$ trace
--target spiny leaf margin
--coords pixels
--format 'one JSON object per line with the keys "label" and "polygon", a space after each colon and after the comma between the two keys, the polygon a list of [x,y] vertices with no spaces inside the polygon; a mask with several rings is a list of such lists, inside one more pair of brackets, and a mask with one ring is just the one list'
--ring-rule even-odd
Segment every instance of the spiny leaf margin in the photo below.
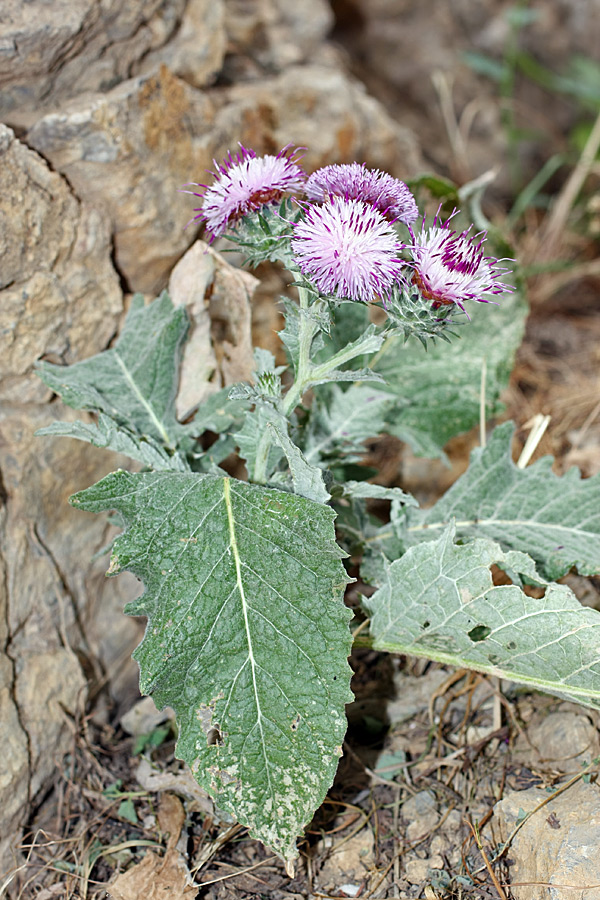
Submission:
{"label": "spiny leaf margin", "polygon": [[431,539],[445,529],[449,521],[455,520],[458,534],[463,538],[486,537],[499,542],[505,548],[522,550],[535,559],[545,577],[551,580],[563,576],[574,565],[582,576],[600,572],[600,475],[583,480],[578,469],[570,469],[560,477],[551,471],[553,460],[549,455],[522,469],[512,462],[511,447],[515,424],[507,421],[495,429],[486,447],[473,449],[468,469],[433,507],[426,510],[410,510],[397,534],[407,545]]}

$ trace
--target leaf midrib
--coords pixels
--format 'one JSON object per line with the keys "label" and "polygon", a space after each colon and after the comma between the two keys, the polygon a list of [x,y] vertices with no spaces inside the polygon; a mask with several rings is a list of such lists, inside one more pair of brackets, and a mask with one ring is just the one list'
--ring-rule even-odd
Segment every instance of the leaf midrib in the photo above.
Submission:
{"label": "leaf midrib", "polygon": [[227,513],[230,541],[236,572],[236,582],[241,601],[248,646],[248,658],[250,662],[254,695],[257,714],[257,723],[260,731],[261,745],[270,795],[274,796],[271,779],[269,762],[266,751],[266,744],[262,724],[262,713],[256,678],[256,662],[254,657],[252,639],[249,625],[248,612],[248,605],[246,600],[242,574],[242,567],[237,542],[235,527],[235,521],[231,499],[231,481],[228,477],[223,480],[224,500]]}
{"label": "leaf midrib", "polygon": [[172,441],[162,422],[158,419],[151,406],[141,392],[132,375],[119,354],[115,350],[115,357],[122,371],[129,386],[136,397],[146,410],[161,436],[168,446],[172,448]]}
{"label": "leaf midrib", "polygon": [[[597,534],[597,532],[583,530],[579,528],[557,523],[550,523],[534,519],[528,519],[524,520],[516,519],[500,519],[492,518],[490,519],[473,519],[458,521],[456,523],[456,529],[472,527],[501,526],[520,526],[531,527],[532,525],[544,529],[549,529],[579,535],[584,537]],[[448,525],[450,519],[443,521],[439,521],[431,523],[422,523],[418,525],[411,526],[407,528],[408,532],[426,531],[444,528]]]}

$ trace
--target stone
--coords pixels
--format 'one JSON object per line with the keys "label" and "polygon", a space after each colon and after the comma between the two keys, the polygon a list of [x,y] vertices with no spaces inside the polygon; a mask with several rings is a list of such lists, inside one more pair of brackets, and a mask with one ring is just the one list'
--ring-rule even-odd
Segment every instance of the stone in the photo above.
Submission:
{"label": "stone", "polygon": [[319,873],[319,883],[324,887],[334,889],[347,882],[360,881],[374,865],[374,834],[370,828],[366,827],[347,840],[341,839],[339,848],[334,845],[327,857]]}
{"label": "stone", "polygon": [[10,129],[0,124],[0,163],[3,175],[3,190],[0,199],[0,231],[3,255],[0,297],[0,401],[41,402],[49,397],[49,391],[33,373],[34,362],[43,356],[67,363],[102,350],[114,333],[124,305],[118,277],[111,263],[111,240],[108,220],[99,207],[79,202],[61,176],[51,171],[44,160],[18,140]]}
{"label": "stone", "polygon": [[[0,536],[0,564],[4,571],[4,594],[0,596],[0,620],[6,623],[5,656],[0,654],[0,703],[3,707],[0,755],[11,760],[8,780],[0,782],[0,861],[11,860],[14,833],[28,814],[27,804],[52,784],[55,766],[65,749],[65,739],[71,732],[67,722],[84,708],[87,681],[79,659],[88,661],[90,678],[101,679],[104,666],[130,653],[139,638],[140,623],[126,619],[115,632],[114,621],[131,585],[126,582],[115,589],[106,585],[104,559],[90,565],[89,558],[109,541],[106,521],[76,514],[67,501],[70,494],[95,481],[125,460],[109,457],[80,442],[34,437],[34,431],[57,417],[44,404],[10,408],[5,404],[0,412],[0,469],[5,492],[4,522]],[[93,617],[98,607],[112,614],[110,653],[102,659],[95,629],[104,625]],[[129,663],[129,685],[136,684],[135,664]],[[63,417],[73,419],[76,414],[65,409]]]}
{"label": "stone", "polygon": [[401,808],[401,815],[404,821],[407,822],[406,835],[408,841],[412,842],[427,835],[437,824],[439,820],[439,815],[435,798],[429,791],[420,791],[405,802]]}
{"label": "stone", "polygon": [[[68,716],[77,713],[86,698],[85,682],[80,663],[71,647],[79,643],[82,657],[93,659],[92,669],[99,673],[102,666],[92,632],[83,633],[97,596],[102,603],[101,565],[81,567],[81,563],[107,542],[106,524],[76,521],[67,502],[69,494],[104,475],[111,461],[91,454],[85,445],[56,440],[43,441],[34,436],[35,430],[57,417],[45,404],[51,393],[32,372],[36,359],[49,355],[57,361],[73,362],[78,356],[102,350],[114,333],[124,305],[118,279],[111,263],[109,223],[101,211],[76,200],[66,182],[7,128],[0,125],[0,155],[3,177],[0,217],[3,223],[3,278],[0,293],[0,452],[1,494],[0,565],[3,575],[0,597],[1,644],[0,659],[0,715],[4,726],[0,737],[0,755],[10,761],[0,781],[0,860],[12,861],[12,835],[28,814],[27,804],[47,787],[63,748]],[[137,629],[134,623],[119,633],[111,652],[118,655]],[[57,408],[57,416],[74,417],[71,411]]]}
{"label": "stone", "polygon": [[[233,67],[238,75],[243,72],[246,78],[253,74],[256,78],[266,72],[279,71],[291,65],[302,62],[321,45],[333,25],[334,18],[330,4],[325,0],[305,0],[301,5],[292,3],[287,0],[225,0],[225,25],[228,41],[228,68],[230,72]],[[239,59],[232,61],[231,57],[246,57],[255,65],[245,68]]]}
{"label": "stone", "polygon": [[60,112],[48,114],[38,120],[28,134],[28,143],[51,161],[53,167],[67,178],[78,196],[93,205],[108,210],[114,235],[116,264],[132,290],[155,294],[165,285],[166,275],[194,238],[194,230],[184,231],[184,226],[192,215],[189,197],[178,192],[182,185],[206,169],[210,162],[206,141],[214,119],[213,106],[204,93],[194,90],[163,66],[156,76],[128,80],[107,93],[89,95],[65,104]]}
{"label": "stone", "polygon": [[515,752],[519,754],[530,755],[532,746],[537,753],[535,768],[566,774],[573,774],[581,771],[581,767],[600,755],[600,737],[597,730],[583,710],[579,712],[559,710],[543,716],[535,716],[528,726],[526,735],[520,736],[516,743]]}
{"label": "stone", "polygon": [[147,696],[136,702],[120,719],[120,724],[123,730],[128,734],[134,736],[146,735],[149,734],[168,720],[176,718],[174,712],[170,707],[166,707],[162,710],[158,711],[152,697]]}
{"label": "stone", "polygon": [[257,83],[234,85],[221,99],[216,119],[222,134],[239,133],[241,142],[261,152],[270,152],[290,142],[307,149],[302,163],[308,171],[325,164],[358,161],[384,169],[401,179],[417,174],[423,163],[413,132],[393,120],[378,101],[367,93],[364,85],[347,75],[339,65],[310,65],[289,67],[276,77],[264,79]]}
{"label": "stone", "polygon": [[444,868],[444,860],[437,855],[430,858],[422,859],[414,859],[406,861],[404,865],[406,880],[412,884],[419,884],[424,885],[430,881],[430,870],[440,870]]}
{"label": "stone", "polygon": [[[512,895],[516,900],[564,900],[567,885],[569,894],[591,900],[600,888],[600,858],[597,850],[600,845],[600,789],[597,784],[578,782],[554,799],[550,800],[528,819],[514,837],[507,852],[511,864],[509,869]],[[540,788],[532,788],[525,791],[511,792],[495,805],[493,818],[500,841],[506,841],[516,824],[520,811],[531,812],[550,795]],[[585,890],[590,884],[594,889]]]}
{"label": "stone", "polygon": [[421,160],[413,133],[393,121],[362,86],[334,67],[308,65],[288,68],[279,75],[251,83],[200,93],[163,66],[156,75],[126,81],[105,94],[86,95],[64,105],[61,111],[42,116],[27,133],[27,142],[68,179],[78,197],[94,207],[107,210],[114,231],[115,259],[119,271],[132,291],[156,293],[164,287],[170,270],[197,235],[195,228],[184,229],[198,203],[179,189],[186,183],[204,180],[213,158],[219,160],[240,141],[260,153],[276,151],[290,142],[308,148],[305,160],[308,169],[329,163],[358,159],[402,177],[417,173]]}
{"label": "stone", "polygon": [[38,0],[3,0],[3,31],[0,46],[0,118],[7,123],[24,126],[32,123],[40,109],[47,111],[84,92],[107,91],[141,71],[156,67],[157,55],[174,70],[198,86],[208,83],[220,68],[225,48],[225,34],[223,28],[223,6],[219,0],[104,0],[101,5],[93,0],[58,0],[51,4]]}

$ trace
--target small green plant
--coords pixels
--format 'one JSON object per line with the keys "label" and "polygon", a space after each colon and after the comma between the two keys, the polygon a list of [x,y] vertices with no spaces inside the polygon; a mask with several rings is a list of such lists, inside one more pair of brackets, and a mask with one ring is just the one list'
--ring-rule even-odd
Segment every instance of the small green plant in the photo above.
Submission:
{"label": "small green plant", "polygon": [[[109,576],[129,569],[145,583],[145,593],[126,607],[127,614],[147,617],[146,635],[136,651],[142,692],[175,709],[178,728],[177,752],[216,802],[293,866],[297,838],[332,784],[346,729],[344,707],[350,700],[351,611],[342,602],[349,579],[342,561],[350,552],[373,591],[362,603],[369,622],[357,640],[383,651],[412,654],[486,672],[593,706],[600,707],[600,614],[581,607],[569,587],[553,582],[575,565],[581,573],[597,572],[600,564],[600,477],[583,482],[574,469],[559,479],[546,458],[523,470],[511,462],[512,425],[497,427],[486,447],[474,451],[469,469],[434,507],[424,510],[403,489],[372,484],[363,462],[364,440],[386,431],[400,437],[422,456],[441,456],[447,440],[496,412],[523,329],[526,305],[505,281],[507,269],[483,252],[485,235],[451,229],[454,220],[413,227],[418,214],[413,195],[402,182],[359,165],[324,167],[307,178],[289,147],[276,156],[257,157],[245,148],[218,167],[214,183],[197,194],[203,199],[198,215],[213,236],[228,233],[254,262],[276,259],[291,272],[299,300],[284,299],[286,368],[264,349],[256,348],[254,380],[214,394],[185,425],[175,417],[179,359],[188,326],[187,315],[164,294],[149,305],[135,296],[121,336],[110,350],[65,368],[42,362],[39,376],[72,407],[96,411],[97,423],[56,423],[42,430],[46,435],[67,435],[127,454],[143,466],[141,472],[116,471],[70,499],[76,508],[93,512],[116,510],[124,531],[114,540]],[[249,480],[233,479],[221,465],[233,451],[245,462]],[[385,526],[369,513],[371,498],[391,501],[390,523]],[[503,568],[512,584],[493,585],[491,566]],[[523,583],[541,585],[544,596],[536,600],[523,591]],[[382,326],[368,323],[373,305],[385,314]],[[206,430],[214,434],[208,450],[200,441]]]}

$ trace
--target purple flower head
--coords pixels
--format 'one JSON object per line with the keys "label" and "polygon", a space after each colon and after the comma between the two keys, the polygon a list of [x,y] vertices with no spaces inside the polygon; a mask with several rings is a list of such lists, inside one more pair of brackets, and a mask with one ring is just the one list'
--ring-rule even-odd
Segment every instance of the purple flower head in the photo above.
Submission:
{"label": "purple flower head", "polygon": [[335,197],[321,206],[309,206],[303,219],[295,227],[291,244],[295,260],[303,274],[307,276],[321,293],[358,301],[369,301],[377,294],[384,300],[405,264],[398,256],[401,247],[392,227],[377,209],[360,200]]}
{"label": "purple flower head", "polygon": [[311,174],[306,182],[305,191],[310,200],[322,202],[334,196],[361,200],[375,207],[390,221],[398,221],[409,224],[415,221],[418,215],[417,205],[409,188],[401,181],[384,172],[367,169],[364,164],[354,163],[326,166]]}
{"label": "purple flower head", "polygon": [[215,162],[214,183],[210,185],[193,185],[204,189],[201,193],[185,191],[203,199],[202,207],[193,211],[198,213],[191,221],[204,222],[212,240],[220,236],[229,228],[234,227],[241,218],[267,204],[279,202],[285,193],[301,189],[307,176],[298,164],[297,151],[289,144],[275,156],[269,154],[258,158],[253,150],[245,148],[240,143],[240,150],[235,157],[230,152],[221,165]]}
{"label": "purple flower head", "polygon": [[413,242],[408,248],[412,258],[413,275],[412,280],[419,288],[424,297],[433,301],[433,309],[445,305],[455,304],[463,310],[465,301],[491,302],[486,295],[497,295],[507,291],[513,291],[514,287],[500,280],[512,270],[498,266],[502,260],[484,256],[483,246],[486,238],[485,232],[474,235],[469,234],[473,226],[460,234],[449,228],[451,216],[444,224],[438,224],[437,214],[432,225],[427,229],[423,220],[420,233],[416,234],[410,229]]}

